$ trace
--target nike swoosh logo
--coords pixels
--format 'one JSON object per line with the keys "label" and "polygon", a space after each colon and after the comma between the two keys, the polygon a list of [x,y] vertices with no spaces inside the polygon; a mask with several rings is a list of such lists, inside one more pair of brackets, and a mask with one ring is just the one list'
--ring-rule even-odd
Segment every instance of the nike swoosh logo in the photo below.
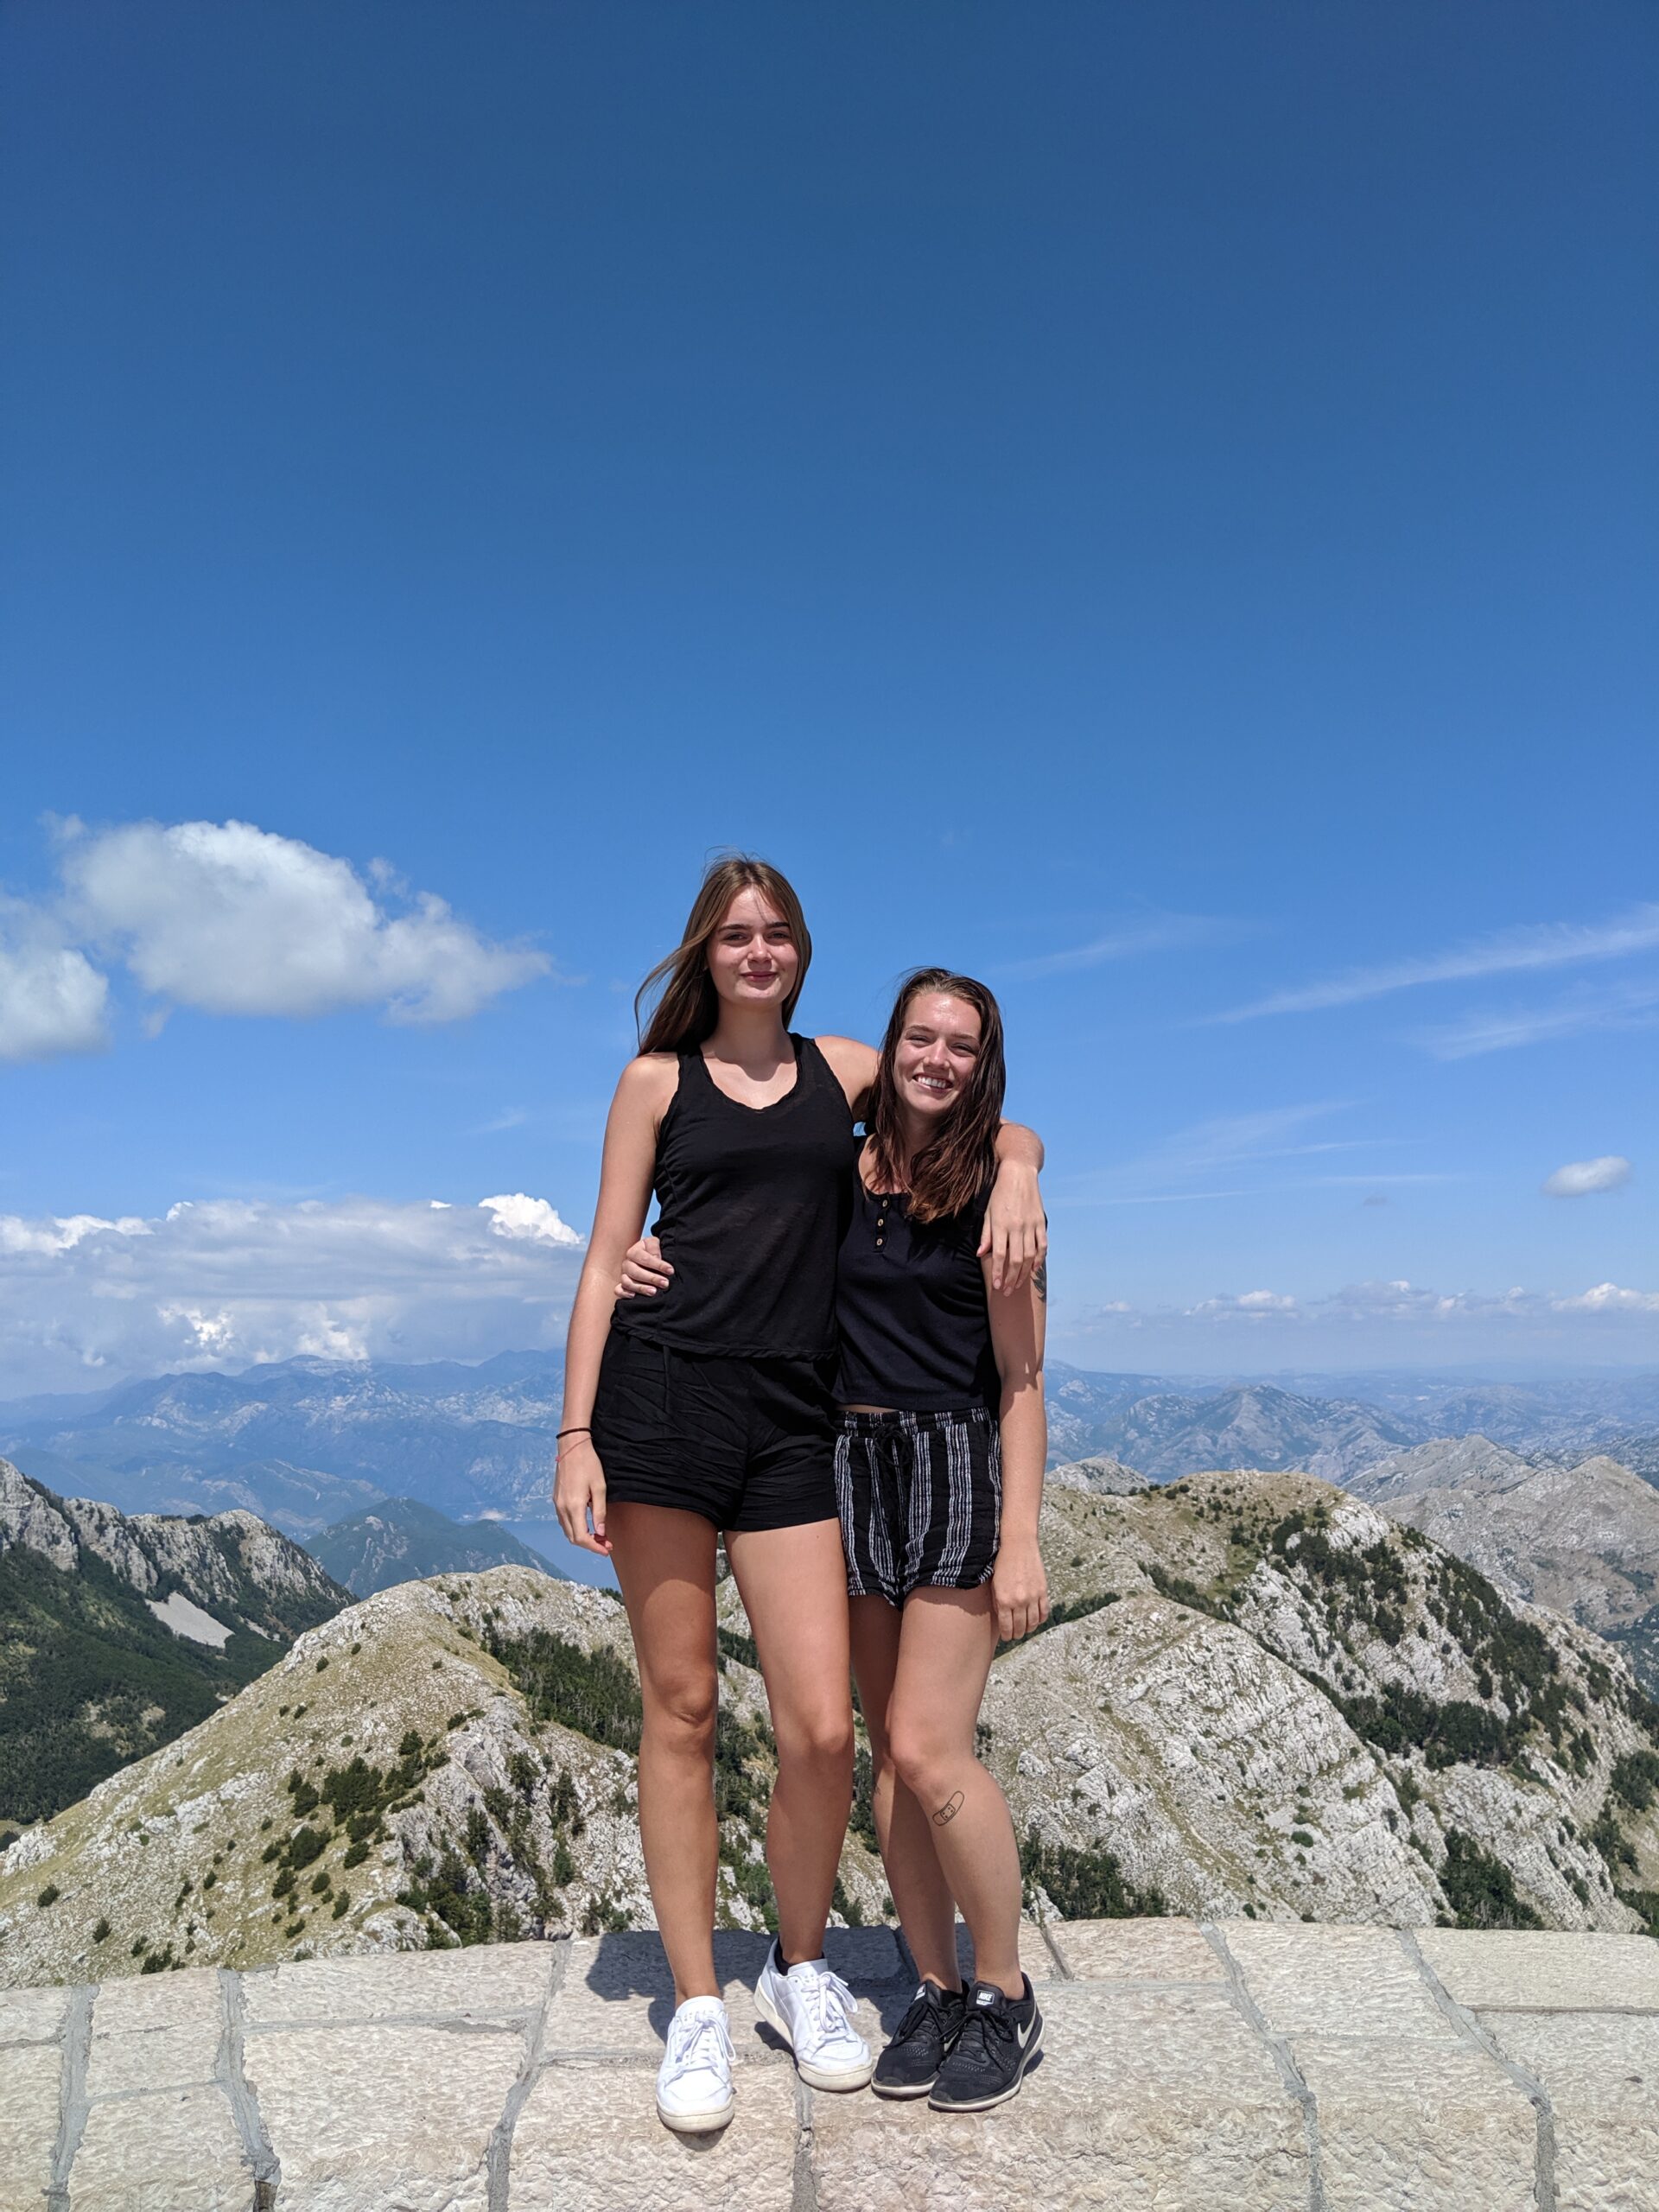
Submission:
{"label": "nike swoosh logo", "polygon": [[1021,2030],[1016,2030],[1016,2037],[1020,2049],[1023,2051],[1029,2041],[1035,2026],[1034,2018]]}

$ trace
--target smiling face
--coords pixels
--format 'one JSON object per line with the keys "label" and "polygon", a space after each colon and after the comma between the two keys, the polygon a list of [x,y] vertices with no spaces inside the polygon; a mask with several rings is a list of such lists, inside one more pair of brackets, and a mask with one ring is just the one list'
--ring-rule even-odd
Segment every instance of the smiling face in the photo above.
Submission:
{"label": "smiling face", "polygon": [[982,1043],[982,1023],[978,1010],[969,1001],[944,992],[924,991],[913,995],[893,1051],[893,1070],[895,1091],[903,1109],[927,1122],[935,1123],[955,1108],[977,1065]]}
{"label": "smiling face", "polygon": [[781,1010],[795,985],[801,964],[799,951],[785,916],[760,890],[750,887],[734,895],[706,945],[708,967],[720,1000],[734,1007],[774,1007]]}

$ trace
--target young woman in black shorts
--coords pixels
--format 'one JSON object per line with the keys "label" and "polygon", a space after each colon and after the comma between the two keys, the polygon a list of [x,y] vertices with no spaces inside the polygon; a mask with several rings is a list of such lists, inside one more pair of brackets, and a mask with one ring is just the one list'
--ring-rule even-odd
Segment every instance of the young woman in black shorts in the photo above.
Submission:
{"label": "young woman in black shorts", "polygon": [[[821,2088],[858,2088],[872,2072],[845,1986],[823,1961],[823,1942],[853,1783],[848,1607],[834,1482],[834,1274],[857,1179],[852,1124],[875,1075],[876,1055],[850,1039],[803,1039],[788,1031],[811,951],[798,899],[778,872],[755,861],[727,861],[709,871],[678,949],[647,981],[662,993],[610,1109],[594,1223],[569,1332],[556,1507],[570,1541],[613,1557],[635,1640],[645,1714],[639,1769],[642,1839],[657,1921],[676,1982],[676,2009],[658,2085],[658,2109],[669,2126],[695,2133],[723,2126],[733,2108],[729,2035],[711,1955],[718,1841],[712,1786],[716,1689],[715,1607],[716,1537],[723,1532],[766,1681],[779,1763],[766,1844],[780,1926],[756,1995],[760,2010],[789,2039],[804,2077]],[[1034,1175],[1041,1154],[1030,1133],[1006,1128],[995,1141],[1010,1157],[988,1227],[995,1271],[1013,1283],[1039,1255],[1042,1230]],[[617,1274],[655,1188],[671,1281],[652,1302],[615,1302]]]}

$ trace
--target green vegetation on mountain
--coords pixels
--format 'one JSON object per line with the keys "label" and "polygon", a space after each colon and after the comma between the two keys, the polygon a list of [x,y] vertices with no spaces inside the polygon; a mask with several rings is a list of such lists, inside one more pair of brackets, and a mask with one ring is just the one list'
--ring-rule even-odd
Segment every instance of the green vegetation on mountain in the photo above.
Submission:
{"label": "green vegetation on mountain", "polygon": [[140,1595],[95,1556],[85,1555],[75,1571],[60,1570],[39,1554],[17,1545],[0,1554],[0,1812],[16,1821],[44,1819],[81,1796],[105,1776],[196,1725],[231,1694],[272,1665],[283,1648],[269,1637],[238,1630],[219,1649],[175,1634],[156,1618]]}

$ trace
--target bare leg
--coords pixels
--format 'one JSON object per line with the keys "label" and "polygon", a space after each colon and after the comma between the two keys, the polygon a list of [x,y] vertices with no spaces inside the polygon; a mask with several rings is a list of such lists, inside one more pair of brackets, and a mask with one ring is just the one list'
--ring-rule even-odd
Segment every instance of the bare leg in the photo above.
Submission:
{"label": "bare leg", "polygon": [[712,1952],[718,1840],[713,1792],[713,1760],[717,1693],[715,1600],[715,1530],[705,1517],[692,1512],[631,1503],[613,1503],[608,1511],[608,1535],[633,1637],[640,1680],[645,1719],[638,1764],[639,1820],[644,1853],[656,1918],[674,1979],[676,2006],[692,1997],[720,1994]]}
{"label": "bare leg", "polygon": [[988,1584],[974,1590],[922,1589],[913,1592],[905,1606],[896,1674],[888,1707],[889,1745],[896,1772],[928,1815],[937,1859],[974,1939],[976,1976],[1018,1999],[1024,1986],[1018,1951],[1021,1881],[1017,1847],[1009,1811],[1001,1789],[975,1754],[975,1726],[995,1643],[995,1624]]}
{"label": "bare leg", "polygon": [[872,1751],[875,1824],[888,1883],[903,1930],[919,1974],[944,1990],[955,1991],[960,1984],[955,1939],[955,1904],[934,1848],[929,1816],[894,1771],[888,1733],[888,1714],[898,1664],[904,1615],[880,1597],[861,1597],[850,1600],[854,1666]]}
{"label": "bare leg", "polygon": [[768,1821],[767,1859],[778,1902],[779,1945],[791,1963],[820,1956],[851,1803],[853,1752],[846,1573],[838,1522],[826,1520],[787,1529],[727,1533],[727,1549],[753,1632],[778,1744],[779,1770]]}

